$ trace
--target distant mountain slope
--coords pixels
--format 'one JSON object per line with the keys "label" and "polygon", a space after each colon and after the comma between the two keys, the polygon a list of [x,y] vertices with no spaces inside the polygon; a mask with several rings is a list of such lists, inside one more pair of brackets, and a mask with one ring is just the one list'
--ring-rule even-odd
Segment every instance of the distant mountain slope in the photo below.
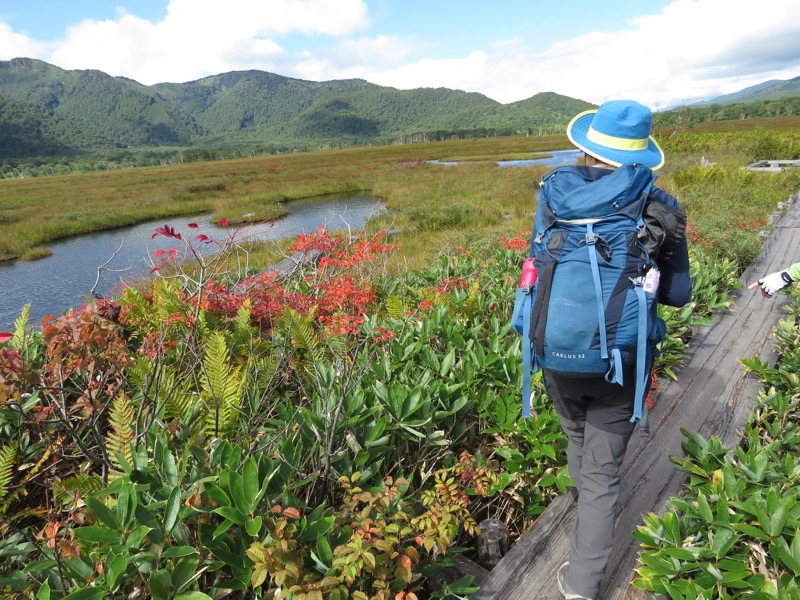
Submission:
{"label": "distant mountain slope", "polygon": [[692,106],[700,105],[742,103],[758,101],[771,100],[782,98],[800,96],[800,77],[787,80],[771,80],[752,86],[743,89],[737,92],[717,97],[693,104]]}
{"label": "distant mountain slope", "polygon": [[[506,106],[480,94],[442,88],[403,90],[380,86],[358,79],[317,82],[300,80],[257,70],[230,72],[182,84],[164,83],[146,86],[124,77],[113,77],[96,70],[65,70],[35,59],[19,58],[0,63],[0,98],[31,107],[29,119],[67,123],[85,138],[97,144],[124,147],[222,147],[275,143],[311,147],[334,143],[390,142],[399,137],[419,134],[445,136],[459,132],[512,133],[516,131],[561,132],[573,114],[594,106],[590,103],[548,92]],[[40,145],[44,154],[57,153],[58,147],[73,147],[56,133],[52,143],[42,138]],[[0,158],[25,150],[20,142],[7,144],[0,154]],[[8,116],[0,124],[12,125],[16,117]]]}
{"label": "distant mountain slope", "polygon": [[96,147],[110,146],[109,141],[99,137],[94,137],[74,124],[62,119],[35,105],[20,102],[0,96],[0,157],[6,156],[25,157],[54,155],[67,156],[81,153]]}
{"label": "distant mountain slope", "polygon": [[55,116],[69,121],[90,135],[110,140],[122,146],[188,145],[196,132],[192,122],[183,115],[174,113],[168,105],[157,100],[150,89],[126,78],[115,78],[96,70],[64,70],[44,62],[32,59],[14,59],[0,63],[0,95],[45,109]]}

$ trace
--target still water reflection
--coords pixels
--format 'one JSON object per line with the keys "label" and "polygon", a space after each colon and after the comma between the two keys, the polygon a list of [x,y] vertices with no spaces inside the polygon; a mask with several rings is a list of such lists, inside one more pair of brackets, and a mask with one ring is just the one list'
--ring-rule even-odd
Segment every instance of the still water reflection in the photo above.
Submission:
{"label": "still water reflection", "polygon": [[[30,324],[38,325],[45,314],[60,315],[85,303],[96,281],[99,267],[114,256],[95,288],[100,295],[109,296],[124,283],[147,275],[151,267],[148,259],[156,250],[182,246],[178,240],[161,237],[151,238],[156,228],[166,224],[161,221],[78,237],[48,245],[54,254],[41,260],[0,263],[0,331],[9,330],[25,304],[31,304]],[[359,229],[371,218],[386,208],[371,195],[347,196],[290,202],[288,206],[289,214],[273,224],[254,225],[237,233],[236,240],[243,242],[286,238],[315,231],[320,224],[331,230],[351,228]],[[168,219],[167,224],[186,239],[194,240],[196,235],[204,234],[223,243],[232,231],[214,226],[209,215]],[[193,242],[196,247],[207,254],[219,247],[215,245]],[[197,223],[197,229],[189,229],[188,223]]]}
{"label": "still water reflection", "polygon": [[[500,160],[496,161],[498,167],[527,167],[537,165],[555,167],[569,165],[575,165],[584,154],[581,150],[570,149],[570,150],[553,151],[547,152],[548,156],[540,158],[517,160]],[[429,163],[447,166],[461,165],[461,161],[450,161],[430,160]]]}

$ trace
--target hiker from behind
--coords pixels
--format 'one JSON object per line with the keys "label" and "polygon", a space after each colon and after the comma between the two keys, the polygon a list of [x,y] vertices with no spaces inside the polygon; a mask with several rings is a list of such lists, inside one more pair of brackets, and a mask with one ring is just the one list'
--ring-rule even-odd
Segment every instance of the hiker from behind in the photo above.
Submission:
{"label": "hiker from behind", "polygon": [[748,289],[754,289],[760,286],[763,297],[771,297],[777,292],[795,282],[800,281],[800,263],[794,263],[785,269],[775,272],[769,274],[748,286]]}
{"label": "hiker from behind", "polygon": [[610,555],[620,487],[620,468],[630,438],[637,424],[645,435],[647,413],[645,399],[651,384],[651,372],[657,344],[665,336],[665,325],[656,315],[657,303],[680,307],[689,301],[692,287],[685,230],[686,218],[674,197],[656,186],[654,170],[664,165],[663,152],[651,136],[652,114],[648,108],[629,99],[604,102],[599,108],[576,115],[566,130],[570,141],[585,153],[585,166],[559,167],[544,176],[531,239],[531,251],[538,275],[528,337],[532,346],[533,369],[542,368],[545,391],[553,402],[568,440],[568,470],[577,490],[577,519],[571,541],[569,559],[558,571],[558,588],[566,598],[597,598]]}

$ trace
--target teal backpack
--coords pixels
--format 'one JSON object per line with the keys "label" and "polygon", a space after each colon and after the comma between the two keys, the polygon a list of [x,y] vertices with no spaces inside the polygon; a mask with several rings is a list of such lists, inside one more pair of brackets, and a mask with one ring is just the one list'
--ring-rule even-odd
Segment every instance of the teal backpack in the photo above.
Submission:
{"label": "teal backpack", "polygon": [[579,377],[602,375],[609,382],[623,385],[623,364],[636,361],[635,403],[631,421],[643,420],[639,428],[646,433],[646,409],[643,402],[650,385],[650,368],[655,344],[664,338],[665,324],[657,316],[657,293],[655,287],[647,291],[646,286],[659,273],[643,242],[645,236],[644,208],[656,177],[649,168],[631,162],[614,170],[586,167],[559,167],[544,176],[531,243],[531,252],[537,272],[536,283],[517,289],[512,326],[523,338],[523,418],[530,415],[531,375],[540,368]]}

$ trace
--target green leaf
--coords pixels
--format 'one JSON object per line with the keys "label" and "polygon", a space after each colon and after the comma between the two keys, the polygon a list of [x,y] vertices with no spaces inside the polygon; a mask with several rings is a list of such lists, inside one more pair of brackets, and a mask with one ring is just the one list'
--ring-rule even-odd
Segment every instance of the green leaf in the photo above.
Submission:
{"label": "green leaf", "polygon": [[700,548],[670,548],[668,547],[663,550],[665,554],[671,557],[686,561],[691,561],[696,560],[699,556],[700,552]]}
{"label": "green leaf", "polygon": [[86,541],[102,543],[103,544],[118,544],[121,540],[121,534],[101,526],[85,526],[74,529],[76,538]]}
{"label": "green leaf", "polygon": [[705,522],[709,524],[713,522],[713,513],[707,500],[704,494],[700,493],[697,498],[699,513]]}
{"label": "green leaf", "polygon": [[165,443],[158,437],[154,449],[154,458],[155,464],[165,484],[174,486],[178,484],[177,468],[175,460]]}
{"label": "green leaf", "polygon": [[36,596],[37,600],[50,600],[50,596],[51,592],[49,584],[46,580],[42,585],[37,592]]}
{"label": "green leaf", "polygon": [[326,538],[321,535],[317,537],[316,544],[317,554],[319,558],[325,565],[329,567],[332,563],[333,558],[333,554],[332,549]]}
{"label": "green leaf", "polygon": [[88,580],[94,576],[95,568],[95,563],[89,563],[87,559],[82,560],[81,558],[73,557],[67,561],[67,565],[75,574]]}
{"label": "green leaf", "polygon": [[211,597],[201,592],[194,591],[192,592],[185,592],[177,595],[174,600],[212,600]]}
{"label": "green leaf", "polygon": [[93,511],[99,522],[113,530],[119,531],[121,527],[121,523],[116,513],[109,508],[100,500],[92,496],[88,496],[86,499],[86,506]]}
{"label": "green leaf", "polygon": [[110,563],[107,568],[106,581],[111,591],[115,591],[126,572],[128,564],[127,559],[122,555],[117,555]]}
{"label": "green leaf", "polygon": [[780,536],[782,533],[788,518],[788,509],[785,503],[781,503],[771,516],[767,524],[766,523],[767,532],[774,537]]}
{"label": "green leaf", "polygon": [[451,349],[445,357],[443,358],[441,366],[439,370],[439,374],[444,377],[448,374],[455,363],[455,350]]}
{"label": "green leaf", "polygon": [[197,549],[191,546],[173,546],[165,549],[161,556],[164,558],[177,558],[191,555],[199,553]]}
{"label": "green leaf", "polygon": [[253,537],[257,537],[257,536],[261,529],[263,521],[262,517],[258,516],[253,518],[249,519],[245,525],[245,528],[248,534]]}
{"label": "green leaf", "polygon": [[447,584],[447,588],[451,594],[464,595],[468,595],[476,592],[479,588],[472,585],[473,576],[466,576]]}
{"label": "green leaf", "polygon": [[313,522],[307,522],[297,539],[302,542],[309,542],[328,532],[332,527],[335,521],[335,517],[334,516],[321,518]]}
{"label": "green leaf", "polygon": [[781,537],[776,539],[774,543],[770,547],[770,555],[772,556],[781,564],[792,571],[796,576],[800,574],[800,560],[790,549],[785,539]]}
{"label": "green leaf", "polygon": [[172,586],[178,591],[186,588],[194,581],[199,574],[195,573],[199,562],[199,556],[196,555],[188,557],[184,557],[178,560],[171,573]]}
{"label": "green leaf", "polygon": [[247,516],[235,508],[230,506],[222,506],[217,508],[213,511],[228,520],[238,525],[244,525],[248,519]]}
{"label": "green leaf", "polygon": [[99,600],[105,597],[106,593],[104,590],[96,588],[81,588],[69,594],[62,599],[65,600]]}
{"label": "green leaf", "polygon": [[129,548],[139,548],[144,538],[154,531],[152,528],[145,525],[139,525],[128,534],[125,541],[125,545]]}
{"label": "green leaf", "polygon": [[214,530],[212,535],[212,539],[215,539],[225,533],[228,529],[234,525],[233,521],[226,519]]}
{"label": "green leaf", "polygon": [[204,489],[208,496],[217,504],[221,506],[231,506],[231,498],[221,487],[211,482],[207,482],[204,487]]}
{"label": "green leaf", "polygon": [[243,491],[249,507],[247,512],[251,514],[256,505],[261,487],[258,465],[252,457],[248,457],[242,468]]}
{"label": "green leaf", "polygon": [[722,582],[723,578],[722,575],[719,571],[715,566],[711,564],[707,564],[706,567],[707,572],[718,581]]}
{"label": "green leaf", "polygon": [[150,592],[153,600],[169,600],[169,599],[173,592],[174,588],[170,574],[167,570],[161,569],[151,574],[149,585]]}
{"label": "green leaf", "polygon": [[176,485],[172,490],[168,499],[165,512],[163,528],[165,534],[169,534],[174,527],[177,521],[181,507],[181,489],[179,485]]}
{"label": "green leaf", "polygon": [[132,483],[123,483],[120,479],[120,488],[117,497],[117,505],[116,510],[121,529],[129,528],[129,523],[133,520],[138,503],[137,495],[133,489]]}
{"label": "green leaf", "polygon": [[251,501],[255,497],[249,498],[246,494],[243,479],[239,473],[233,472],[229,472],[229,490],[235,506],[243,515],[249,515],[252,511]]}
{"label": "green leaf", "polygon": [[727,555],[729,551],[736,543],[740,538],[740,536],[736,535],[728,528],[719,528],[714,533],[712,548],[715,557],[720,559]]}
{"label": "green leaf", "polygon": [[753,538],[758,539],[765,542],[769,542],[771,538],[769,534],[759,527],[753,525],[742,523],[737,523],[733,525],[736,529],[749,536]]}

